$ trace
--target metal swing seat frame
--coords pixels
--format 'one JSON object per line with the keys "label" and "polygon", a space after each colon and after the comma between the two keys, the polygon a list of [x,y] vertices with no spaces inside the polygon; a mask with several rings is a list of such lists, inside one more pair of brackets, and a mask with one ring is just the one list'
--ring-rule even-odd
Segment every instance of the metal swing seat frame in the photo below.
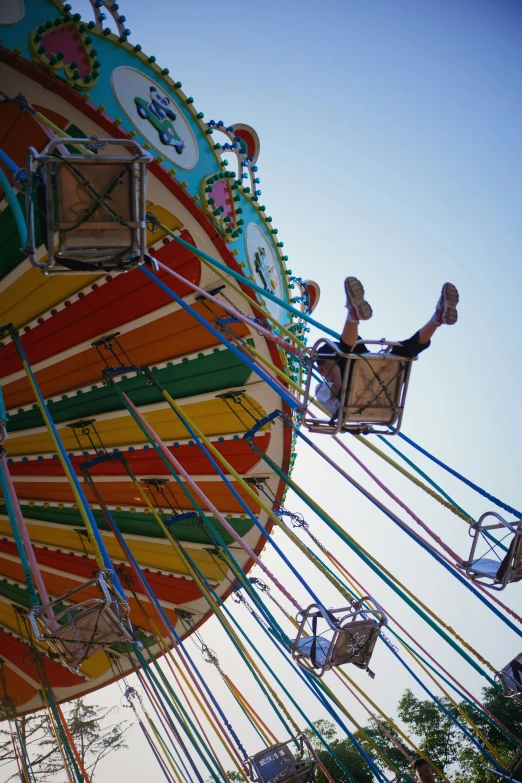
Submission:
{"label": "metal swing seat frame", "polygon": [[[466,569],[466,576],[475,583],[493,590],[502,591],[509,584],[522,579],[522,519],[514,524],[506,521],[497,512],[489,511],[481,516],[478,521],[471,525],[468,532],[473,538],[469,559],[463,565]],[[503,529],[509,534],[513,535],[508,550],[502,559],[494,559],[483,557],[475,558],[477,546],[486,531]],[[485,520],[489,517],[494,517],[496,522],[489,524],[485,524]],[[489,546],[489,551],[495,552],[495,544],[493,541]]]}
{"label": "metal swing seat frame", "polygon": [[509,698],[522,698],[522,653],[521,653],[495,674],[495,680],[502,688],[503,695]]}
{"label": "metal swing seat frame", "polygon": [[[519,745],[517,750],[513,758],[502,772],[486,766],[486,770],[500,778],[499,783],[521,783],[520,779],[522,770],[520,769],[522,765],[522,746]],[[518,780],[514,778],[514,774],[518,774]]]}
{"label": "metal swing seat frame", "polygon": [[[28,256],[31,264],[46,274],[85,274],[112,271],[127,271],[146,261],[147,238],[146,229],[146,191],[147,165],[154,159],[136,141],[129,139],[99,139],[95,138],[75,138],[73,144],[97,149],[99,154],[70,154],[62,157],[57,154],[57,148],[67,143],[66,139],[53,139],[40,154],[31,146],[27,152],[25,180],[26,215],[28,228]],[[41,218],[43,241],[47,247],[48,259],[42,263],[37,256],[35,221],[35,207],[46,216]],[[106,147],[131,148],[125,154],[101,153]],[[32,187],[41,171],[43,178],[39,185]]]}
{"label": "metal swing seat frame", "polygon": [[[44,606],[36,607],[30,611],[29,616],[35,638],[40,642],[48,644],[52,651],[69,670],[77,674],[80,666],[85,660],[119,642],[137,642],[129,618],[130,609],[129,605],[112,583],[112,571],[103,569],[92,579],[75,588]],[[95,596],[90,595],[76,603],[63,607],[64,602],[68,602],[94,587],[100,594]]]}
{"label": "metal swing seat frame", "polygon": [[[400,346],[400,343],[384,340],[358,340],[353,347],[372,345],[381,345],[381,351],[377,353],[344,353],[328,339],[322,338],[313,345],[309,354],[309,364],[302,407],[304,424],[310,432],[336,435],[342,433],[394,435],[400,431],[409,383],[412,364],[416,357],[399,357],[387,352],[391,348]],[[314,398],[310,391],[313,377],[312,368],[320,355],[318,350],[323,346],[327,346],[337,358],[345,360],[341,391],[339,395],[340,404],[337,412],[332,418],[312,417],[308,412],[308,407]]]}
{"label": "metal swing seat frame", "polygon": [[[247,775],[253,783],[289,783],[293,781],[297,783],[308,783],[314,779],[315,771],[318,764],[318,759],[306,735],[300,733],[286,742],[278,743],[248,758],[244,763]],[[297,758],[288,745],[293,742],[300,744]]]}
{"label": "metal swing seat frame", "polygon": [[[387,616],[378,603],[370,596],[364,596],[350,606],[337,609],[326,610],[316,604],[312,604],[297,615],[296,619],[300,623],[297,636],[291,645],[292,657],[298,665],[320,679],[331,668],[351,663],[373,675],[368,667],[376,643],[382,629],[388,622]],[[326,624],[326,629],[321,634],[317,633],[318,624],[322,619]],[[312,625],[312,635],[305,636],[306,626],[311,619]],[[319,646],[319,656],[316,655]]]}

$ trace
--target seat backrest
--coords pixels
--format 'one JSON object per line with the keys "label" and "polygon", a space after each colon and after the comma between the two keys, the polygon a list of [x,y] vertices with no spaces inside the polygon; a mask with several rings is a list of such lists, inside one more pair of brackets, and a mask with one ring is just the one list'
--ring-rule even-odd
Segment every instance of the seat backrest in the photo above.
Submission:
{"label": "seat backrest", "polygon": [[258,775],[264,783],[268,783],[279,776],[287,770],[293,767],[296,760],[292,753],[286,744],[280,744],[270,747],[254,756],[252,760]]}
{"label": "seat backrest", "polygon": [[62,647],[71,663],[76,666],[97,653],[121,641],[124,635],[114,622],[106,613],[103,604],[97,603],[77,612],[71,607],[67,617],[67,621],[52,632],[51,641],[56,641]]}
{"label": "seat backrest", "polygon": [[[102,158],[95,163],[82,161],[66,164],[61,161],[56,165],[55,184],[55,226],[60,233],[60,254],[69,255],[80,252],[84,248],[96,257],[97,252],[117,252],[131,246],[133,242],[133,229],[123,224],[135,221],[136,186],[133,180],[133,166],[124,163],[104,162]],[[103,196],[105,203],[99,203],[98,196]]]}
{"label": "seat backrest", "polygon": [[502,561],[496,576],[497,581],[501,582],[505,579],[507,573],[507,582],[515,582],[522,579],[522,532],[515,534],[511,542],[510,546],[506,555]]}
{"label": "seat backrest", "polygon": [[409,360],[385,354],[361,354],[350,359],[346,370],[349,374],[343,417],[345,421],[379,423],[391,426],[397,419],[401,402],[404,377],[406,368]]}
{"label": "seat backrest", "polygon": [[514,692],[522,693],[522,654],[516,658],[509,662],[498,674],[500,680],[505,689],[509,689]]}
{"label": "seat backrest", "polygon": [[333,666],[351,663],[362,668],[367,667],[380,632],[380,625],[374,619],[365,619],[348,622],[339,632],[334,644],[331,660]]}

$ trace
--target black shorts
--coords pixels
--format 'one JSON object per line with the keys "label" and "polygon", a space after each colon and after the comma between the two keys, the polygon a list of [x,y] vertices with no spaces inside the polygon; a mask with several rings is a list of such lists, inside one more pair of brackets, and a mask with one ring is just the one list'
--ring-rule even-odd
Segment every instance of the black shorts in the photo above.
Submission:
{"label": "black shorts", "polygon": [[[403,341],[399,341],[399,345],[391,347],[390,354],[401,357],[412,358],[416,357],[430,346],[431,341],[421,344],[419,340],[419,332],[417,331],[413,336]],[[368,349],[362,342],[354,346],[349,346],[341,340],[338,344],[340,349],[344,353],[353,353],[358,354],[369,353]],[[359,336],[357,340],[362,340]]]}

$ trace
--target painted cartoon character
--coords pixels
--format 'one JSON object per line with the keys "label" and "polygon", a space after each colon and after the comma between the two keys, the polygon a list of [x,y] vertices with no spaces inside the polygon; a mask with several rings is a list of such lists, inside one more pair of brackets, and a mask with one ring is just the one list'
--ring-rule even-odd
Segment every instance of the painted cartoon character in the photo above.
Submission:
{"label": "painted cartoon character", "polygon": [[260,246],[254,256],[255,262],[255,268],[257,273],[261,279],[264,289],[272,293],[276,290],[277,286],[274,280],[274,267],[268,265],[266,261],[266,249]]}
{"label": "painted cartoon character", "polygon": [[177,153],[181,154],[185,145],[185,141],[181,139],[175,129],[173,123],[176,119],[176,115],[170,107],[171,103],[170,98],[157,90],[156,86],[150,86],[150,102],[140,97],[134,99],[139,116],[143,119],[147,119],[158,132],[160,140],[164,145],[173,146]]}

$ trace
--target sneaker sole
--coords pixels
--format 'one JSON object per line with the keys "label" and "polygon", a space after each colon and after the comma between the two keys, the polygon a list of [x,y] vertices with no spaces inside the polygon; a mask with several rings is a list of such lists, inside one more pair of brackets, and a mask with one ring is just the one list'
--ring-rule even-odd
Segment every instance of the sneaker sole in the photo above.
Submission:
{"label": "sneaker sole", "polygon": [[361,282],[356,277],[348,277],[345,281],[345,292],[350,301],[352,306],[356,312],[359,320],[369,320],[373,314],[372,306],[364,299],[364,288]]}
{"label": "sneaker sole", "polygon": [[459,301],[459,296],[457,288],[452,283],[445,283],[442,290],[444,304],[443,313],[443,318],[442,322],[447,325],[452,325],[456,323],[458,319],[457,305]]}

